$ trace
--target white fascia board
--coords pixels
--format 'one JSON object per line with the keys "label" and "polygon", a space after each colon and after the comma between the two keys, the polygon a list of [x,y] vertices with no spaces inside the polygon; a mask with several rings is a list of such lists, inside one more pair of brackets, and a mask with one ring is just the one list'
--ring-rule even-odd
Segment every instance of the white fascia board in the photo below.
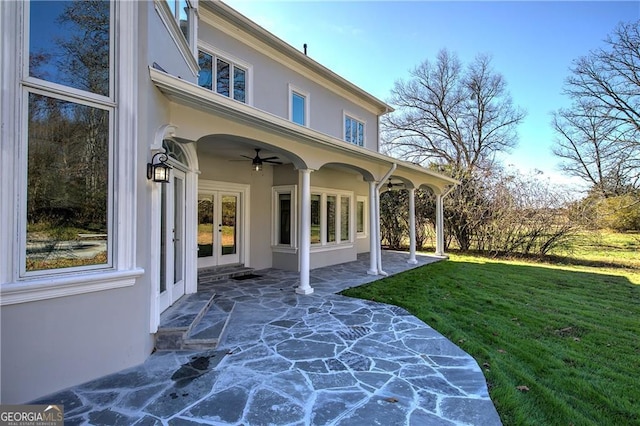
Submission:
{"label": "white fascia board", "polygon": [[181,104],[201,110],[218,114],[239,121],[254,125],[261,128],[275,132],[311,145],[322,145],[331,150],[339,151],[369,161],[387,166],[394,163],[406,171],[420,174],[435,180],[440,186],[456,185],[460,182],[452,178],[433,172],[415,164],[397,159],[371,150],[348,143],[342,140],[309,128],[295,124],[288,120],[254,107],[235,101],[192,83],[153,68],[149,67],[150,77],[156,87],[170,99]]}

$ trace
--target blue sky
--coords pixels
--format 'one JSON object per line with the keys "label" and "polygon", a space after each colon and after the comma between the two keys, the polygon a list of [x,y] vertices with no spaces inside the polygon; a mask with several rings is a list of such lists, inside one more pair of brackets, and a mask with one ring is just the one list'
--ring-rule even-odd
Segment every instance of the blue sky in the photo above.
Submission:
{"label": "blue sky", "polygon": [[564,80],[568,76],[571,61],[603,45],[603,40],[619,22],[640,19],[640,1],[606,2],[496,1],[313,1],[223,0],[229,5],[288,43],[301,50],[304,43],[308,43],[308,53],[310,57],[382,100],[388,100],[395,81],[408,78],[410,70],[426,59],[434,60],[439,49],[445,48],[456,53],[464,63],[470,62],[478,52],[492,54],[494,69],[504,75],[515,104],[527,110],[527,117],[519,128],[519,145],[503,161],[505,165],[513,164],[524,172],[540,169],[548,179],[560,183],[571,182],[557,168],[558,161],[551,152],[555,135],[550,125],[550,112],[570,103],[561,93]]}

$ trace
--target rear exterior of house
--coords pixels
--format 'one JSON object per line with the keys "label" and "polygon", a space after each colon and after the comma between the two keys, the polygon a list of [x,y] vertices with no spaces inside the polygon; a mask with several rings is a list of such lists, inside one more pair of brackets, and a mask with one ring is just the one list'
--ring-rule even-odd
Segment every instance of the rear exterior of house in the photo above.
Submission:
{"label": "rear exterior of house", "polygon": [[[142,2],[0,2],[2,101],[0,248],[1,403],[21,403],[143,362],[153,349],[160,314],[185,294],[197,292],[197,269],[241,264],[258,269],[273,267],[300,273],[299,295],[310,294],[309,269],[355,260],[358,253],[371,252],[370,275],[383,272],[379,263],[378,195],[390,179],[404,185],[412,197],[415,188],[430,187],[437,196],[437,254],[443,254],[442,197],[455,181],[378,153],[379,119],[390,107],[337,75],[219,1],[157,0]],[[167,184],[153,181],[153,166],[163,162],[171,168]]]}

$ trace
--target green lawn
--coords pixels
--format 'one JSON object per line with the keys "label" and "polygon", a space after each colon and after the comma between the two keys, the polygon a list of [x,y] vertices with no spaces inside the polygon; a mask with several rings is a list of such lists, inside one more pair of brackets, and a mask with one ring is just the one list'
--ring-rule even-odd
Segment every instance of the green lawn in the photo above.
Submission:
{"label": "green lawn", "polygon": [[[640,424],[640,255],[635,245],[619,257],[625,259],[623,267],[616,265],[615,258],[599,259],[597,250],[591,250],[592,259],[563,257],[562,264],[540,263],[482,258],[477,256],[453,255],[449,261],[433,264],[347,291],[342,294],[402,306],[445,335],[474,357],[485,373],[492,398],[505,425],[621,425]],[[585,266],[585,263],[605,266]],[[518,390],[523,385],[529,390]]]}

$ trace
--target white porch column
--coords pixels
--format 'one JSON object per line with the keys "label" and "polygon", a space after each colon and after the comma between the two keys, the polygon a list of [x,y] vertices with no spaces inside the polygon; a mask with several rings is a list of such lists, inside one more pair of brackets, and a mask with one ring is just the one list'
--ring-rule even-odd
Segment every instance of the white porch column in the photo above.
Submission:
{"label": "white porch column", "polygon": [[313,293],[313,288],[311,288],[309,280],[310,260],[310,246],[311,218],[311,212],[310,169],[299,169],[300,183],[300,227],[299,248],[300,286],[295,290],[297,294],[307,295]]}
{"label": "white porch column", "polygon": [[379,241],[376,234],[378,218],[376,208],[376,183],[372,180],[369,184],[369,224],[370,246],[370,262],[367,274],[372,275],[378,275],[377,260]]}
{"label": "white porch column", "polygon": [[440,256],[445,256],[444,249],[444,229],[443,206],[443,194],[437,194],[436,197],[436,248],[435,255]]}
{"label": "white porch column", "polygon": [[415,188],[408,188],[409,196],[409,224],[410,252],[410,256],[407,262],[414,265],[418,263],[416,259],[416,231],[415,208]]}

